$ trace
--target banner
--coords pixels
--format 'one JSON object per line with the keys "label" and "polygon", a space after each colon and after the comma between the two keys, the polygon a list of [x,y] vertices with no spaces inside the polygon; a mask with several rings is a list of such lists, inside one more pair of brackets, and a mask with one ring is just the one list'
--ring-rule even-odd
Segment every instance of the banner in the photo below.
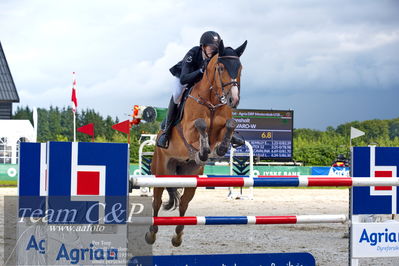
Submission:
{"label": "banner", "polygon": [[16,164],[0,164],[0,181],[17,181],[18,179],[18,165]]}
{"label": "banner", "polygon": [[350,168],[348,167],[311,167],[311,175],[319,175],[337,177],[349,177],[350,175]]}
{"label": "banner", "polygon": [[352,226],[352,242],[351,240],[352,256],[355,258],[372,257],[399,257],[399,240],[398,236],[399,228],[399,223],[396,221],[389,221],[391,222],[379,223],[353,223]]}
{"label": "banner", "polygon": [[47,143],[33,143],[23,142],[21,146],[20,155],[20,174],[18,190],[18,215],[14,222],[16,230],[16,256],[15,260],[17,265],[55,265],[78,264],[82,265],[101,264],[125,265],[127,257],[127,221],[128,201],[127,197],[128,189],[128,145],[120,143],[51,142]]}

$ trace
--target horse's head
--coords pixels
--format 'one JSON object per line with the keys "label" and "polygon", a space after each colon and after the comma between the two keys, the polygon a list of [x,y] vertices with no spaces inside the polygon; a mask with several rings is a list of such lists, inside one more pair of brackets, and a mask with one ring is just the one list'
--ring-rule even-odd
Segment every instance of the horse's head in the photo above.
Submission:
{"label": "horse's head", "polygon": [[238,106],[240,98],[240,77],[242,66],[240,61],[240,57],[243,53],[247,44],[247,40],[239,47],[235,49],[228,47],[224,47],[223,41],[221,41],[219,47],[219,53],[212,58],[208,65],[207,71],[215,71],[213,89],[215,89],[215,94],[219,99],[220,103],[225,104],[232,108],[236,108]]}

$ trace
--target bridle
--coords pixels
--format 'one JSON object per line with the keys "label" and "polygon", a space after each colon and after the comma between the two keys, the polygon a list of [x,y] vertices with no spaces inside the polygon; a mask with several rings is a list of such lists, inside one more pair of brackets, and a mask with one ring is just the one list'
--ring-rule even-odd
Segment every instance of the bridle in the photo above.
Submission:
{"label": "bridle", "polygon": [[210,111],[210,123],[209,132],[211,132],[213,125],[214,116],[217,109],[227,104],[227,99],[226,97],[224,88],[231,85],[232,86],[237,86],[239,90],[240,88],[240,84],[236,79],[232,79],[230,82],[224,83],[221,76],[221,72],[219,64],[220,63],[219,59],[239,59],[239,57],[237,56],[219,56],[216,65],[214,72],[214,80],[212,81],[215,81],[216,76],[215,74],[217,69],[219,75],[219,79],[221,86],[222,93],[220,96],[216,89],[215,91],[213,86],[213,82],[210,81],[206,70],[204,73],[208,82],[210,86],[209,90],[214,92],[217,97],[219,101],[220,102],[214,105],[209,100],[203,99],[199,94],[198,98],[190,94],[187,96],[191,98],[194,100],[198,103],[207,107]]}
{"label": "bridle", "polygon": [[216,77],[215,72],[218,71],[218,74],[222,92],[220,96],[216,89],[215,91],[212,84],[214,83],[209,80],[208,73],[209,72],[205,71],[206,78],[210,86],[209,88],[211,92],[214,91],[214,92],[217,97],[219,101],[219,103],[215,105],[199,96],[198,98],[195,97],[190,94],[187,96],[193,99],[198,103],[207,107],[209,108],[211,112],[213,112],[218,108],[227,104],[227,100],[224,88],[231,85],[232,86],[237,86],[239,90],[240,88],[240,84],[236,79],[232,79],[230,82],[224,83],[222,79],[222,75],[219,64],[220,63],[219,59],[239,59],[239,57],[237,56],[219,56],[214,70],[214,81]]}
{"label": "bridle", "polygon": [[[227,102],[226,96],[225,95],[224,88],[230,85],[239,87],[238,88],[238,89],[240,88],[240,84],[238,83],[236,79],[232,79],[230,82],[224,83],[222,80],[221,75],[221,71],[219,65],[219,59],[223,59],[227,58],[234,59],[239,59],[239,57],[237,56],[222,56],[218,57],[217,67],[216,68],[218,72],[222,91],[222,94],[223,95],[219,96],[216,90],[215,91],[216,96],[218,97],[220,102],[226,104]],[[212,84],[210,88],[211,90],[213,89]]]}

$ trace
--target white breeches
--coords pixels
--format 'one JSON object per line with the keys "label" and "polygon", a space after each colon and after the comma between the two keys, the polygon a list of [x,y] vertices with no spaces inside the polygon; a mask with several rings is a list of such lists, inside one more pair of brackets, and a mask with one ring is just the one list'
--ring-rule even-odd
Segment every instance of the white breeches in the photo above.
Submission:
{"label": "white breeches", "polygon": [[179,104],[181,100],[182,95],[185,88],[185,85],[182,85],[179,78],[175,78],[175,82],[173,86],[173,99],[175,104]]}

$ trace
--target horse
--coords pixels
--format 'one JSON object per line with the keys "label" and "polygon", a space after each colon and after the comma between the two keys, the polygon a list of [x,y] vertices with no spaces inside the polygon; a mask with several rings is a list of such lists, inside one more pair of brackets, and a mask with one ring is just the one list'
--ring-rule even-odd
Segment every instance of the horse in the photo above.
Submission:
{"label": "horse", "polygon": [[[223,41],[220,42],[218,53],[211,58],[201,80],[193,86],[184,105],[184,112],[181,120],[171,131],[168,149],[156,147],[151,165],[151,172],[155,175],[202,175],[204,171],[204,166],[208,158],[214,158],[224,156],[228,150],[233,133],[237,123],[232,117],[232,109],[238,106],[240,99],[240,78],[242,66],[240,61],[240,57],[246,48],[247,41],[237,48],[224,47]],[[179,215],[184,216],[190,202],[194,196],[196,188],[184,188],[184,194],[180,194],[177,188],[166,188],[169,195],[169,201],[163,205],[165,210],[179,209]],[[162,203],[162,195],[165,188],[153,188],[153,214],[156,218]],[[181,246],[184,226],[179,224],[175,230],[176,234],[172,239],[172,245],[176,247]],[[151,244],[155,243],[158,226],[152,224],[145,236],[146,243]]]}

